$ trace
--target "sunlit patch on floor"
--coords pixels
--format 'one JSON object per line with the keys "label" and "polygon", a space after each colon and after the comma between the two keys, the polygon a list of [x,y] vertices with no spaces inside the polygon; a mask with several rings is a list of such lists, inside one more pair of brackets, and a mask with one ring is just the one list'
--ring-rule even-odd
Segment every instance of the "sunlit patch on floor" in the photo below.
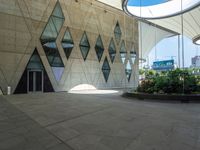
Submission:
{"label": "sunlit patch on floor", "polygon": [[114,90],[99,90],[95,87],[92,85],[86,84],[83,84],[76,86],[68,91],[70,92],[68,93],[79,94],[112,94],[117,93],[120,91]]}

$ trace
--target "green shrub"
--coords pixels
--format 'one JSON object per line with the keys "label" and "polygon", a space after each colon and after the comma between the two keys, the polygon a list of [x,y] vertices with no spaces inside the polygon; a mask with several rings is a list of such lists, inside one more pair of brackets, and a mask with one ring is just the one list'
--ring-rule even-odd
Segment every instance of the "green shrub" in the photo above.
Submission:
{"label": "green shrub", "polygon": [[154,87],[154,81],[150,79],[146,80],[143,80],[140,85],[139,85],[137,90],[140,92],[149,93],[153,93],[154,91],[155,90],[151,87]]}
{"label": "green shrub", "polygon": [[138,92],[153,93],[169,93],[167,94],[176,93],[185,93],[189,94],[195,92],[200,92],[200,77],[198,76],[193,75],[191,71],[189,70],[183,69],[185,70],[177,69],[175,70],[170,71],[166,72],[163,72],[157,73],[153,71],[150,71],[146,72],[146,79],[142,81],[138,87]]}

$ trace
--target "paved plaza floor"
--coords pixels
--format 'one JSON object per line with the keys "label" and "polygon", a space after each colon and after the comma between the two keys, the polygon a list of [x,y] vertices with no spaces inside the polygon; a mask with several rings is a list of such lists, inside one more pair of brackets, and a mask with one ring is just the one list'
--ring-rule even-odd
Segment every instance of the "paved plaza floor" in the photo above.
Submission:
{"label": "paved plaza floor", "polygon": [[200,104],[191,103],[187,104],[162,102],[156,101],[144,101],[122,98],[121,93],[105,94],[72,94],[64,93],[52,93],[42,94],[42,93],[22,95],[0,96],[0,150],[200,150]]}

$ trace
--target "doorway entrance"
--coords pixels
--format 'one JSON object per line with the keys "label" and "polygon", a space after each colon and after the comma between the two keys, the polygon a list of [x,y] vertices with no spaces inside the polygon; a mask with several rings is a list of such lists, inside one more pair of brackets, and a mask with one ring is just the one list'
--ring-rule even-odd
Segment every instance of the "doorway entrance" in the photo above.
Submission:
{"label": "doorway entrance", "polygon": [[33,92],[43,92],[43,71],[41,70],[28,70],[28,75],[27,82],[28,86],[27,84],[27,89],[28,93]]}

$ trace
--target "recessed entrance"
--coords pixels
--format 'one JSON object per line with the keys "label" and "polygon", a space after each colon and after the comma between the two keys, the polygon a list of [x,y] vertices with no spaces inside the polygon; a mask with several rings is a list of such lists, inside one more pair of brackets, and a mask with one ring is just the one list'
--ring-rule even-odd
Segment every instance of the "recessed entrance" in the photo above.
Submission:
{"label": "recessed entrance", "polygon": [[28,83],[27,87],[28,89],[27,88],[28,93],[33,92],[43,92],[43,71],[39,70],[36,71],[28,70],[28,74],[27,83]]}
{"label": "recessed entrance", "polygon": [[38,52],[37,49],[35,49],[32,55],[20,80],[18,84],[14,93],[17,94],[27,93],[40,92],[54,92],[54,90],[50,80],[41,60]]}

